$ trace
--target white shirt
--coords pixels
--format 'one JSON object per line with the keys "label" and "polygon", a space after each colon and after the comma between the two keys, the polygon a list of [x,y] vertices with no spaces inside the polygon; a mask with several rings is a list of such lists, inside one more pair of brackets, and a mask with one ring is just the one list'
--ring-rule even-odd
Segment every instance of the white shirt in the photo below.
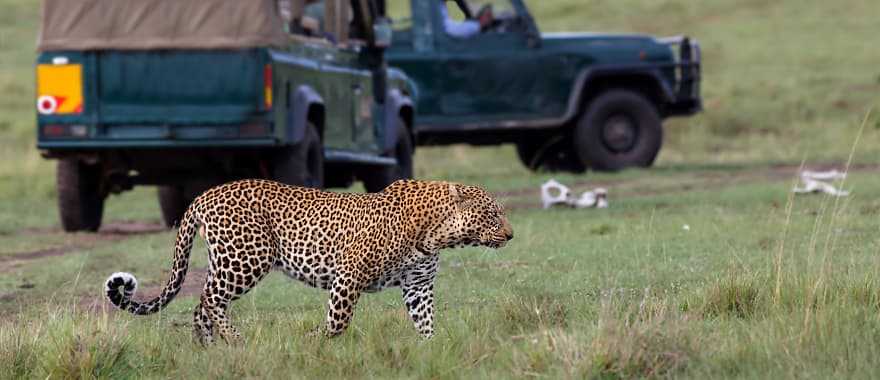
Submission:
{"label": "white shirt", "polygon": [[444,25],[444,29],[447,34],[453,37],[460,38],[468,38],[480,33],[481,27],[478,21],[471,20],[457,21],[450,18],[445,2],[441,2],[439,3],[441,15],[443,17]]}

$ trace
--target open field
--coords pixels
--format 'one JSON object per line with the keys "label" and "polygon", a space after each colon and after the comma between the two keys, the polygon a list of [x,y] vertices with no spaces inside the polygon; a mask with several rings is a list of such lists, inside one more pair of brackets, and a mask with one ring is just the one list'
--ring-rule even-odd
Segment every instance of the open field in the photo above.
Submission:
{"label": "open field", "polygon": [[[248,343],[241,347],[216,346],[204,349],[190,342],[191,314],[206,261],[204,244],[194,246],[189,284],[164,313],[139,319],[110,310],[100,297],[102,281],[113,271],[131,271],[141,282],[140,297],[155,293],[168,276],[173,233],[158,228],[159,213],[153,189],[144,188],[110,198],[105,214],[106,228],[100,234],[64,234],[58,231],[53,162],[42,160],[33,147],[33,51],[39,10],[35,0],[0,0],[0,252],[0,378],[93,377],[332,378],[336,377],[501,378],[517,377],[872,378],[880,364],[880,182],[880,109],[865,119],[868,108],[880,106],[880,50],[874,46],[880,31],[877,2],[762,1],[559,1],[530,2],[543,31],[582,30],[638,31],[661,35],[684,33],[698,37],[704,46],[706,112],[696,117],[667,121],[667,139],[655,168],[612,174],[562,175],[526,172],[519,164],[511,147],[484,148],[456,147],[419,149],[416,176],[483,184],[506,203],[517,237],[503,250],[468,249],[444,252],[437,287],[437,337],[423,342],[409,322],[396,289],[363,297],[349,332],[333,340],[305,337],[322,320],[326,294],[273,274],[231,309]],[[583,190],[600,185],[609,188],[611,208],[603,210],[540,209],[536,189],[550,177]],[[811,168],[843,168],[858,140],[845,187],[854,191],[851,197],[789,196],[800,162]]]}

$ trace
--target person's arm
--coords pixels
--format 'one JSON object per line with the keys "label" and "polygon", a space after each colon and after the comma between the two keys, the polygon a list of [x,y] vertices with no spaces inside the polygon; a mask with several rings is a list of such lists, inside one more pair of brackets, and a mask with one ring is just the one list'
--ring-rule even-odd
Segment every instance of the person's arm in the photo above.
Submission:
{"label": "person's arm", "polygon": [[457,21],[450,18],[445,4],[441,2],[440,7],[441,16],[443,17],[445,32],[449,35],[456,38],[467,38],[480,33],[481,27],[479,22],[471,20]]}

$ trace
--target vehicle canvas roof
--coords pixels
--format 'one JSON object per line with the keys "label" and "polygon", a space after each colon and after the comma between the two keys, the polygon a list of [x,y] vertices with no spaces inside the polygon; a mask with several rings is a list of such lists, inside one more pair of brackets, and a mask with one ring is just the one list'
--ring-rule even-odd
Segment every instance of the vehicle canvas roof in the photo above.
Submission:
{"label": "vehicle canvas roof", "polygon": [[115,49],[134,50],[157,49],[231,49],[282,45],[287,39],[275,0],[44,0],[38,44],[38,51],[59,50],[94,50]]}

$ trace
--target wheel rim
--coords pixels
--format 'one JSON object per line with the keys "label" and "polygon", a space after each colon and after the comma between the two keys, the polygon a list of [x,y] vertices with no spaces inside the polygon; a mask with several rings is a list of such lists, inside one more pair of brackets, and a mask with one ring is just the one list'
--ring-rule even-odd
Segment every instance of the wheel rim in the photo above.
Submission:
{"label": "wheel rim", "polygon": [[638,138],[638,130],[637,125],[630,117],[620,114],[616,114],[608,118],[603,125],[601,133],[602,142],[611,152],[618,153],[623,153],[632,150],[635,145]]}

